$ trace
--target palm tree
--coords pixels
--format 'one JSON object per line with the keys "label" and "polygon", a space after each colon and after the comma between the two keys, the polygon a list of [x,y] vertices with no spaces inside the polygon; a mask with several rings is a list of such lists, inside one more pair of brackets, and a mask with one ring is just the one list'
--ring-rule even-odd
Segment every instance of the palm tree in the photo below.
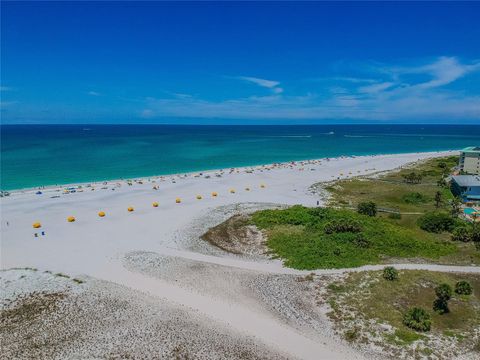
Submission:
{"label": "palm tree", "polygon": [[437,191],[435,195],[435,207],[438,209],[440,206],[442,202],[442,195],[440,191]]}
{"label": "palm tree", "polygon": [[462,202],[460,198],[457,196],[455,196],[450,202],[452,218],[453,216],[454,218],[458,217],[458,215],[460,211]]}

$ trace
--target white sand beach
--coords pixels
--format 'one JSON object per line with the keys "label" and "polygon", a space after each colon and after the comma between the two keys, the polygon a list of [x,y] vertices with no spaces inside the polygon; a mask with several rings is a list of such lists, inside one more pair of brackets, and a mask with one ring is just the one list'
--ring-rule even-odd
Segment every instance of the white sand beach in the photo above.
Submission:
{"label": "white sand beach", "polygon": [[[313,184],[343,178],[368,175],[397,168],[419,160],[458,153],[442,152],[346,157],[156,177],[128,181],[124,180],[75,186],[75,192],[65,193],[63,187],[42,189],[42,194],[36,194],[37,190],[13,191],[10,196],[1,198],[1,269],[30,268],[63,274],[86,281],[73,293],[99,293],[132,298],[138,306],[152,312],[141,316],[130,310],[125,310],[123,326],[134,326],[136,332],[146,318],[168,314],[199,330],[184,334],[186,330],[169,318],[171,336],[188,336],[191,345],[186,351],[195,358],[241,358],[238,351],[252,351],[243,358],[353,359],[371,358],[370,354],[360,354],[333,334],[324,313],[308,305],[316,302],[303,293],[305,285],[295,280],[298,276],[310,273],[284,268],[281,261],[229,254],[198,238],[210,227],[216,225],[234,214],[258,208],[298,204],[315,206],[323,200],[309,189]],[[85,338],[77,353],[59,352],[52,357],[105,357],[108,352],[100,350],[99,344],[106,341],[104,337]],[[12,281],[11,271],[4,271],[0,283],[10,294],[28,292],[32,284]],[[170,357],[175,339],[166,339],[149,350],[161,357]],[[480,272],[476,267],[463,268],[422,265],[431,270]],[[44,277],[41,281],[31,274],[25,278],[37,283],[36,290],[41,291],[44,283],[54,287],[59,285]],[[208,354],[204,354],[208,342],[219,345]],[[132,356],[141,357],[141,351],[132,346]],[[118,333],[114,340],[129,345]],[[139,341],[154,341],[140,333]],[[116,328],[114,321],[101,331]],[[316,273],[342,273],[341,269]],[[41,227],[36,229],[31,226],[40,221]],[[66,221],[69,216],[76,217],[74,222]],[[101,210],[106,214],[103,218],[98,215]],[[404,268],[416,268],[411,263]]]}

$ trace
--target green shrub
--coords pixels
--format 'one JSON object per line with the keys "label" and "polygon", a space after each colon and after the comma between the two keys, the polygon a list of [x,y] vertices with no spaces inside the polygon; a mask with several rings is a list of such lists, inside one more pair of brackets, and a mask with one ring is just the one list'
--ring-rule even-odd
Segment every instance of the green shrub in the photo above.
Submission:
{"label": "green shrub", "polygon": [[[361,215],[351,210],[326,208],[320,209],[295,206],[287,209],[258,211],[252,214],[251,222],[268,233],[267,245],[274,254],[284,260],[285,265],[299,269],[334,268],[354,267],[381,262],[384,257],[404,258],[421,257],[433,259],[456,252],[456,245],[451,242],[439,241],[431,235],[419,230],[413,231],[382,217],[372,217]],[[344,232],[333,232],[337,230],[348,231]]]}
{"label": "green shrub", "polygon": [[437,165],[440,169],[445,170],[446,170],[448,166],[446,162],[444,161],[440,161],[440,163],[439,161]]}
{"label": "green shrub", "polygon": [[456,283],[455,288],[455,293],[462,295],[471,295],[473,291],[473,289],[470,283],[466,281],[460,281]]}
{"label": "green shrub", "polygon": [[370,245],[370,241],[361,233],[359,233],[354,237],[353,242],[357,247],[362,248],[368,248]]}
{"label": "green shrub", "polygon": [[415,307],[405,312],[403,319],[403,324],[412,329],[419,331],[429,331],[431,327],[431,318],[427,311],[421,308]]}
{"label": "green shrub", "polygon": [[362,202],[358,204],[357,208],[357,212],[360,214],[374,217],[377,213],[377,207],[375,203],[371,201],[367,201],[369,202]]}
{"label": "green shrub", "polygon": [[470,230],[466,227],[458,227],[454,229],[452,233],[451,240],[454,241],[468,242],[472,241],[472,235]]}
{"label": "green shrub", "polygon": [[451,286],[445,283],[443,283],[441,284],[435,288],[435,292],[436,296],[440,299],[446,300],[446,301],[450,300],[453,292]]}
{"label": "green shrub", "polygon": [[435,292],[437,297],[434,302],[433,305],[433,310],[439,313],[440,314],[444,314],[449,312],[448,304],[448,300],[450,300],[452,295],[452,290],[451,286],[445,283],[441,284],[435,288]]}
{"label": "green shrub", "polygon": [[295,225],[303,225],[307,226],[316,223],[320,219],[321,219],[326,210],[320,208],[308,209],[300,205],[296,205],[289,208],[281,210],[266,210],[257,212],[253,215],[253,219],[257,226],[264,228],[279,224],[286,225],[284,224]]}
{"label": "green shrub", "polygon": [[455,228],[455,223],[454,219],[447,214],[438,212],[430,212],[420,217],[417,222],[421,229],[430,232],[436,233],[440,233],[444,231],[451,231]]}
{"label": "green shrub", "polygon": [[422,182],[423,177],[422,175],[415,172],[410,172],[410,173],[402,175],[402,178],[403,176],[405,182],[409,184],[418,184]]}
{"label": "green shrub", "polygon": [[474,228],[471,233],[471,239],[477,246],[477,248],[480,244],[480,229],[478,226]]}
{"label": "green shrub", "polygon": [[444,299],[438,298],[434,300],[433,305],[433,310],[438,313],[440,314],[444,314],[449,312],[448,303],[448,301]]}
{"label": "green shrub", "polygon": [[429,201],[428,197],[427,197],[422,194],[418,192],[410,192],[412,193],[405,194],[402,198],[402,199],[405,203],[412,204],[416,204],[425,203]]}
{"label": "green shrub", "polygon": [[362,227],[359,222],[354,220],[348,219],[334,219],[325,224],[324,229],[325,234],[344,233],[357,233],[362,231]]}
{"label": "green shrub", "polygon": [[394,267],[388,266],[383,269],[383,278],[390,281],[393,281],[398,279],[398,272]]}

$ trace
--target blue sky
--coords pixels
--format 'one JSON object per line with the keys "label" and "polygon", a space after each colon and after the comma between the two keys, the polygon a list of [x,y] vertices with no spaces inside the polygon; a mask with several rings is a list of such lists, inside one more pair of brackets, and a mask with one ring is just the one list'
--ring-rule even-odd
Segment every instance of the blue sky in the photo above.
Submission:
{"label": "blue sky", "polygon": [[1,107],[2,123],[329,123],[341,122],[422,123],[474,123],[480,121],[480,3],[469,2],[411,3],[312,3],[262,3],[72,2],[1,2]]}

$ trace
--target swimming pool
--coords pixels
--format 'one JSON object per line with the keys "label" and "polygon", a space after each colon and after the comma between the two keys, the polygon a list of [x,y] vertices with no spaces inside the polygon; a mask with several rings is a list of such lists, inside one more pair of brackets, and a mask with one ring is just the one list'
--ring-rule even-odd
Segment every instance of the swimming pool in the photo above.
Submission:
{"label": "swimming pool", "polygon": [[471,215],[476,212],[477,212],[479,211],[473,208],[464,208],[464,210],[463,210],[466,215]]}

